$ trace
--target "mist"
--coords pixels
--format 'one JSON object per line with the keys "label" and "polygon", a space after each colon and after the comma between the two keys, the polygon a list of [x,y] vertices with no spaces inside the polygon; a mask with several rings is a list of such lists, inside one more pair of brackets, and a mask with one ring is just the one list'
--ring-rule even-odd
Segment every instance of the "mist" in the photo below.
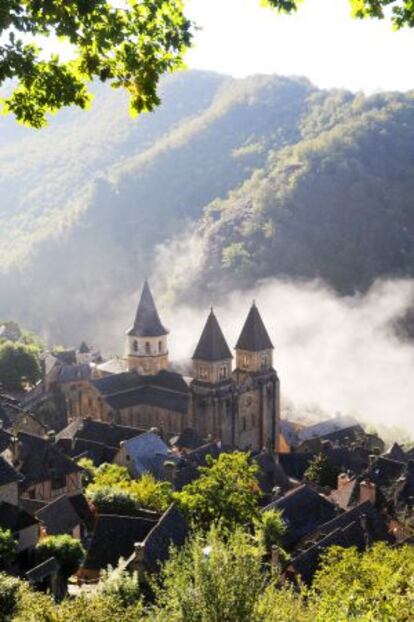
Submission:
{"label": "mist", "polygon": [[[414,434],[414,345],[400,340],[395,330],[395,321],[403,316],[412,303],[414,295],[414,280],[384,281],[375,283],[366,295],[351,297],[340,297],[321,282],[297,284],[272,280],[261,282],[253,290],[231,293],[225,306],[218,306],[215,311],[230,347],[234,347],[252,301],[255,300],[275,347],[274,364],[280,377],[283,403],[293,402],[295,409],[306,409],[311,405],[333,415],[337,412],[354,414],[375,424],[403,427]],[[170,352],[172,360],[183,360],[191,357],[209,310],[189,307],[163,309],[162,316],[170,329]]]}

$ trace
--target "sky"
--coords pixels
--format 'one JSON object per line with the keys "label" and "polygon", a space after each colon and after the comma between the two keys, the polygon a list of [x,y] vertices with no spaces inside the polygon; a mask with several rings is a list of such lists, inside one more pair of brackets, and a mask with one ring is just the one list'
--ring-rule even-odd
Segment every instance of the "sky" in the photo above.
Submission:
{"label": "sky", "polygon": [[196,33],[194,48],[187,54],[186,63],[190,68],[207,69],[242,77],[256,73],[306,76],[316,85],[323,88],[346,88],[356,91],[361,90],[370,93],[383,90],[414,90],[414,74],[412,70],[414,54],[414,30],[405,29],[397,32],[393,31],[389,22],[376,20],[356,20],[351,18],[349,0],[304,0],[303,5],[295,15],[285,16],[260,6],[260,0],[188,0],[186,13],[202,29]]}

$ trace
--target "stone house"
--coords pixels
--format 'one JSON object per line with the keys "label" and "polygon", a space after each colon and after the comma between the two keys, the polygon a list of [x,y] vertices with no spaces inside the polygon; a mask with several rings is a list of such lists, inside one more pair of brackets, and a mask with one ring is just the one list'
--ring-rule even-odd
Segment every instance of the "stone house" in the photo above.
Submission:
{"label": "stone house", "polygon": [[3,452],[3,456],[24,478],[20,486],[20,495],[27,498],[45,501],[49,501],[64,494],[78,494],[82,489],[81,476],[82,470],[75,462],[61,452],[54,446],[53,439],[45,439],[20,432],[16,437],[12,437],[8,448]]}

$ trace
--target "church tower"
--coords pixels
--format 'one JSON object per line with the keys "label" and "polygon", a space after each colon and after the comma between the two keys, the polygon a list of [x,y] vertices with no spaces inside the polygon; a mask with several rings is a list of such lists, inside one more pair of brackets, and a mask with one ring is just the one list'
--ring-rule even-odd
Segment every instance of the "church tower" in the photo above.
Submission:
{"label": "church tower", "polygon": [[168,368],[168,355],[167,340],[168,330],[162,325],[147,281],[145,281],[138,306],[133,326],[126,332],[126,347],[125,356],[128,370],[136,370],[142,374],[155,374],[162,369]]}
{"label": "church tower", "polygon": [[203,438],[210,435],[226,444],[235,445],[235,435],[234,426],[236,407],[236,389],[232,377],[232,355],[212,308],[193,356],[193,379],[191,386],[193,401],[193,426]]}
{"label": "church tower", "polygon": [[265,447],[275,450],[276,446],[280,417],[280,396],[279,379],[273,365],[273,345],[255,303],[253,302],[236,345],[236,368],[233,375],[239,390],[239,446],[248,445],[255,449],[261,449]]}

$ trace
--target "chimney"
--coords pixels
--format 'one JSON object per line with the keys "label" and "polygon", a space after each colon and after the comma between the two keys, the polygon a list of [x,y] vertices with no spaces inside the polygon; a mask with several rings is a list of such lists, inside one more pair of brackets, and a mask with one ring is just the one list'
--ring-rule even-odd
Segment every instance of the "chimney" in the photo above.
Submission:
{"label": "chimney", "polygon": [[362,503],[366,501],[370,501],[374,505],[376,501],[376,485],[368,480],[363,480],[360,484],[359,502]]}
{"label": "chimney", "polygon": [[163,465],[164,469],[164,476],[165,480],[169,482],[173,485],[174,485],[176,469],[176,463],[172,460],[166,460]]}

